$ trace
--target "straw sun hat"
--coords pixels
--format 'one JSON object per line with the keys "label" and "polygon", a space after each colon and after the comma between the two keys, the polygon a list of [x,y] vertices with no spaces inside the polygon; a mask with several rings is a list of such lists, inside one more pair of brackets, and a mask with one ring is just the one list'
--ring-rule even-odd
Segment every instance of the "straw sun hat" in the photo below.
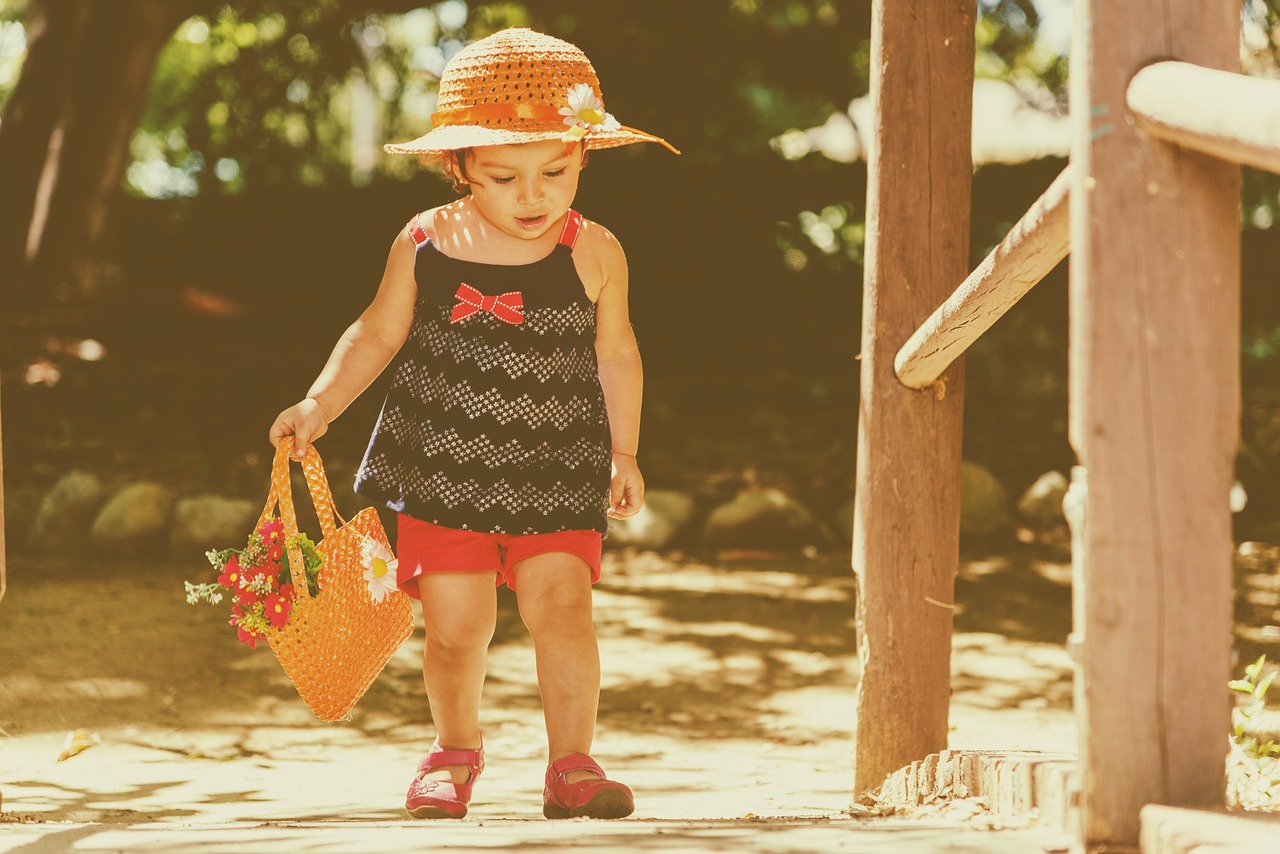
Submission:
{"label": "straw sun hat", "polygon": [[431,115],[432,130],[410,142],[386,144],[385,151],[395,154],[413,154],[427,161],[462,148],[561,139],[567,142],[581,139],[587,148],[608,148],[639,142],[656,142],[678,154],[678,150],[659,137],[622,125],[605,110],[597,74],[584,53],[571,43],[524,28],[506,29],[464,47],[450,59],[439,80],[437,110]]}

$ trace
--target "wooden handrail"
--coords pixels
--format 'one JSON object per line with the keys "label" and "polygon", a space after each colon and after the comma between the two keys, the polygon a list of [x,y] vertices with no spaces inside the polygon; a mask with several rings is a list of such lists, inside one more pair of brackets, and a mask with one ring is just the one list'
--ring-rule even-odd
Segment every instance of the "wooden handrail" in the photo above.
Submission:
{"label": "wooden handrail", "polygon": [[985,259],[948,298],[915,332],[897,353],[894,364],[897,377],[906,386],[920,390],[934,383],[957,358],[1068,254],[1070,242],[1068,202],[1072,166],[1068,165]]}
{"label": "wooden handrail", "polygon": [[1177,61],[1162,61],[1143,68],[1130,79],[1126,94],[1128,108],[1143,129],[1153,136],[1233,162],[1280,173],[1280,80],[1258,78]]}

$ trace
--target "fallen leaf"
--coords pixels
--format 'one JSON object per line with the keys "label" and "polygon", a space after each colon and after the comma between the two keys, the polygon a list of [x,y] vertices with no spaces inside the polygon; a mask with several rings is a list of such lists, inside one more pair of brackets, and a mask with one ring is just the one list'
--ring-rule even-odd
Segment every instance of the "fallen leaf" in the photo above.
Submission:
{"label": "fallen leaf", "polygon": [[62,750],[56,760],[61,762],[78,754],[89,748],[100,744],[100,737],[95,733],[90,733],[87,729],[81,728],[68,733],[64,741]]}

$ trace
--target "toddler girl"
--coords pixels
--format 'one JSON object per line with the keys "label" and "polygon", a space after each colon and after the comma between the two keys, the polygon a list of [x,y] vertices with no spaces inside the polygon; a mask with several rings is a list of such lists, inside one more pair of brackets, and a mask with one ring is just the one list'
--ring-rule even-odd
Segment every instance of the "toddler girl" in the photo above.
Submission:
{"label": "toddler girl", "polygon": [[661,139],[621,125],[605,110],[596,73],[577,46],[527,29],[508,29],[469,45],[451,58],[442,75],[430,133],[386,150],[440,163],[464,194],[458,201],[415,215],[395,241],[373,302],[344,334],[305,399],[279,414],[269,433],[272,444],[292,435],[299,456],[394,359],[393,380],[356,479],[356,489],[398,512],[398,584],[422,604],[426,632],[424,676],[437,737],[409,787],[405,810],[415,818],[462,818],[484,764],[478,709],[497,615],[495,584],[511,586],[533,640],[548,739],[544,816],[626,817],[635,809],[630,788],[608,778],[590,755],[597,710],[601,670],[591,611],[591,584],[599,579],[602,536],[609,518],[636,514],[643,501],[643,482],[636,460],[641,402],[642,366],[628,314],[628,272],[623,250],[610,232],[571,209],[587,150]]}

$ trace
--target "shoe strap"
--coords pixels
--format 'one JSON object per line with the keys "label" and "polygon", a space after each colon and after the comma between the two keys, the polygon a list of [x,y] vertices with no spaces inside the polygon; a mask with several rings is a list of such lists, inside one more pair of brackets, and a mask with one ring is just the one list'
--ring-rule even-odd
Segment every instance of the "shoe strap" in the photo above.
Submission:
{"label": "shoe strap", "polygon": [[576,771],[591,771],[604,780],[606,774],[598,763],[586,754],[577,753],[562,757],[552,762],[550,766],[553,773],[561,777]]}
{"label": "shoe strap", "polygon": [[441,766],[457,765],[468,766],[474,770],[483,766],[483,748],[471,749],[464,749],[444,748],[437,744],[433,744],[432,748],[423,760],[420,767],[420,771],[428,771]]}

